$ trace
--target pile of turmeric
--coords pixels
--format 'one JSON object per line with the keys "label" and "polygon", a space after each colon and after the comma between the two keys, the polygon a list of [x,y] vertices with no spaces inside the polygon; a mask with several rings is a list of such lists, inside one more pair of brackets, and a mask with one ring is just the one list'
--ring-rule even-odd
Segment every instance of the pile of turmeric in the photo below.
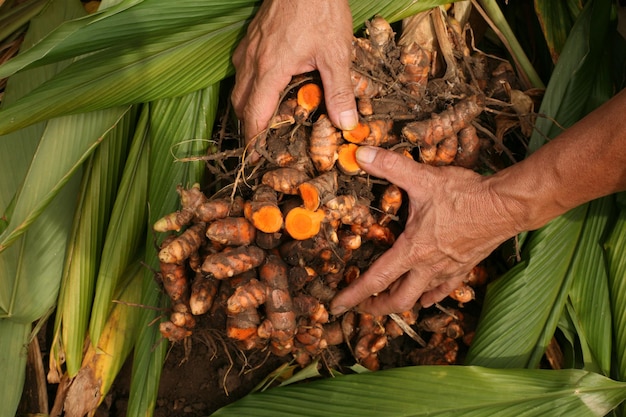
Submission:
{"label": "pile of turmeric", "polygon": [[[471,343],[471,331],[460,310],[476,298],[475,288],[486,285],[487,273],[478,265],[463,284],[450,294],[449,303],[456,303],[454,313],[421,316],[420,304],[398,316],[376,317],[351,311],[336,317],[328,314],[328,305],[337,292],[355,280],[392,245],[402,231],[409,207],[402,189],[384,180],[370,177],[357,165],[355,154],[360,145],[376,146],[400,153],[419,162],[437,166],[452,165],[476,170],[491,137],[479,137],[485,130],[480,124],[493,91],[482,75],[468,73],[467,58],[473,55],[450,26],[448,44],[463,49],[458,54],[442,57],[428,45],[421,45],[402,34],[398,42],[390,25],[379,16],[367,23],[367,36],[354,38],[351,71],[361,121],[355,129],[344,132],[334,126],[325,112],[323,86],[315,74],[298,75],[288,87],[262,140],[254,142],[261,161],[249,162],[247,151],[217,154],[211,160],[244,154],[231,175],[221,174],[212,194],[202,191],[199,184],[179,188],[181,208],[154,223],[154,231],[164,233],[159,251],[161,284],[171,303],[170,319],[161,323],[161,334],[175,343],[191,336],[199,316],[220,310],[227,316],[225,333],[241,350],[267,349],[276,356],[291,356],[303,367],[332,347],[346,345],[356,361],[373,370],[380,368],[379,353],[403,334],[418,343],[412,360],[416,363],[454,363],[459,342]],[[426,344],[421,338],[430,335]]]}

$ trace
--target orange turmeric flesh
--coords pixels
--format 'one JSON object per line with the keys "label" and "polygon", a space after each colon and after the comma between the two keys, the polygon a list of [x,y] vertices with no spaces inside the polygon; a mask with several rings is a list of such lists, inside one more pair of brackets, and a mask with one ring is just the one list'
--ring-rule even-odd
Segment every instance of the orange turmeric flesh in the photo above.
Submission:
{"label": "orange turmeric flesh", "polygon": [[359,146],[353,143],[348,143],[340,146],[338,150],[338,157],[337,164],[339,168],[344,174],[349,175],[357,175],[363,173],[363,171],[358,164],[356,158],[356,152]]}
{"label": "orange turmeric flesh", "polygon": [[356,128],[350,130],[346,130],[342,131],[343,138],[348,141],[353,143],[358,144],[362,143],[370,134],[370,127],[368,123],[359,122]]}
{"label": "orange turmeric flesh", "polygon": [[321,223],[325,216],[322,210],[312,211],[302,207],[297,207],[291,210],[290,210],[285,219],[285,229],[291,237],[297,240],[303,240],[308,239],[318,234],[320,230]]}

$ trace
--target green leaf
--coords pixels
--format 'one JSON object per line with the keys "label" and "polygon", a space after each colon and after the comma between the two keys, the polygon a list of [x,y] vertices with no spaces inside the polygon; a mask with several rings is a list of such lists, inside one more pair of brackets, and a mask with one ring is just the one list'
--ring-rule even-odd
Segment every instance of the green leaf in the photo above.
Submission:
{"label": "green leaf", "polygon": [[537,118],[535,129],[529,143],[529,152],[535,151],[548,139],[556,137],[564,128],[569,127],[579,120],[590,110],[588,100],[594,88],[596,74],[604,63],[601,58],[609,39],[609,31],[611,15],[611,0],[592,0],[587,2],[572,29],[548,84],[539,112],[543,116]]}
{"label": "green leaf", "polygon": [[499,370],[476,367],[446,366],[418,366],[345,376],[271,389],[263,393],[252,394],[214,413],[214,417],[238,416],[270,417],[293,416],[389,416],[504,416],[519,415],[524,417],[553,415],[582,416],[603,416],[626,399],[626,385],[596,374],[578,370]]}
{"label": "green leaf", "polygon": [[[28,171],[18,192],[13,214],[8,220],[8,225],[0,236],[0,252],[4,251],[10,245],[24,232],[50,202],[86,159],[97,147],[105,137],[120,121],[129,108],[113,108],[107,110],[86,114],[68,116],[52,120],[47,124]],[[12,145],[7,141],[6,146]]]}
{"label": "green leaf", "polygon": [[558,61],[560,55],[567,38],[577,16],[580,11],[580,5],[579,1],[565,0],[542,1],[534,0],[535,10],[554,63]]}
{"label": "green leaf", "polygon": [[[613,322],[614,348],[617,374],[616,379],[626,382],[626,206],[622,205],[617,221],[605,245],[609,275],[609,281]],[[622,198],[626,195],[625,193],[621,193]]]}
{"label": "green leaf", "polygon": [[31,323],[16,323],[7,319],[0,319],[0,369],[2,369],[3,377],[0,381],[0,403],[3,405],[0,408],[0,417],[14,417],[20,400],[24,383],[28,341],[31,330]]}
{"label": "green leaf", "polygon": [[[108,9],[101,14],[67,24],[31,51],[28,56],[10,61],[0,67],[0,77],[30,66],[72,57],[81,57],[57,76],[14,104],[0,111],[0,135],[36,122],[58,116],[183,95],[209,86],[232,74],[231,56],[258,2],[244,1],[237,3],[207,2],[203,0],[181,0],[175,3],[159,0],[146,0],[128,8],[126,2]],[[355,27],[361,27],[365,20],[378,13],[393,21],[446,2],[442,1],[417,2],[403,1],[387,2],[383,5],[361,0],[351,1]]]}
{"label": "green leaf", "polygon": [[[150,112],[150,157],[148,202],[150,206],[149,225],[150,229],[146,238],[146,242],[154,242],[155,236],[151,226],[159,218],[178,209],[180,204],[176,189],[177,185],[189,186],[202,180],[204,172],[204,164],[200,161],[180,163],[174,160],[172,151],[175,147],[177,157],[205,155],[209,141],[197,139],[208,139],[212,132],[219,99],[219,84],[212,87],[183,96],[159,101],[149,104]],[[157,325],[153,324],[156,317],[155,311],[145,310],[142,315],[139,338],[135,347],[128,414],[136,416],[152,414],[157,396],[160,376],[168,343],[162,338]],[[166,307],[160,296],[162,290],[157,287],[152,271],[147,271],[144,278],[143,299],[141,304]],[[145,263],[155,270],[159,269],[155,245],[147,244]]]}
{"label": "green leaf", "polygon": [[140,117],[128,155],[115,201],[106,231],[106,236],[102,252],[101,262],[97,273],[96,288],[89,327],[89,335],[91,340],[99,340],[100,334],[108,319],[113,306],[112,302],[115,292],[118,288],[121,278],[126,272],[130,264],[144,244],[147,215],[147,198],[149,167],[149,153],[147,119],[148,121],[148,107],[145,106]]}
{"label": "green leaf", "polygon": [[531,63],[513,32],[509,24],[503,14],[498,4],[495,0],[480,0],[480,4],[490,19],[502,35],[517,69],[519,76],[526,88],[543,88],[543,83]]}
{"label": "green leaf", "polygon": [[536,367],[555,329],[568,293],[570,279],[568,273],[580,236],[587,209],[585,204],[552,221],[529,237],[522,255],[524,262],[519,264],[489,286],[477,330],[466,360],[466,364],[499,368]]}
{"label": "green leaf", "polygon": [[[245,20],[250,14],[250,10],[245,9],[233,12],[230,16],[222,16],[219,21],[208,21],[167,37],[160,38],[151,43],[106,49],[96,52],[76,61],[57,76],[13,105],[0,112],[0,134],[25,126],[31,123],[65,114],[89,111],[125,104],[144,102],[186,94],[206,87],[226,77],[231,71],[230,54],[244,26]],[[181,61],[189,64],[180,65]]]}
{"label": "green leaf", "polygon": [[579,246],[577,247],[569,273],[572,277],[572,281],[569,294],[571,305],[575,312],[575,316],[579,321],[577,328],[577,332],[583,344],[583,352],[588,348],[592,356],[584,358],[585,363],[591,365],[585,369],[610,375],[612,336],[611,329],[611,313],[607,271],[605,266],[604,253],[601,243],[606,233],[609,220],[613,218],[614,206],[614,197],[610,196],[593,201],[589,205],[589,210],[586,217]]}
{"label": "green leaf", "polygon": [[97,272],[99,267],[105,234],[127,151],[128,143],[130,117],[126,117],[112,132],[107,139],[96,150],[85,166],[80,195],[79,206],[76,211],[74,227],[67,253],[55,322],[55,339],[62,336],[61,352],[57,355],[56,361],[61,364],[61,355],[65,358],[68,374],[72,378],[80,368],[83,356],[85,336],[92,305]]}

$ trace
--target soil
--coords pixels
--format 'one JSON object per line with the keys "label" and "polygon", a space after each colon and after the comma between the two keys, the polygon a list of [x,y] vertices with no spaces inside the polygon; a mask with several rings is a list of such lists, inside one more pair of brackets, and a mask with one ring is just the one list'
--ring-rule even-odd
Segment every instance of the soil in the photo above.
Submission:
{"label": "soil", "polygon": [[[219,409],[245,396],[266,380],[271,373],[290,360],[290,356],[279,358],[265,351],[248,351],[244,353],[225,337],[223,333],[224,325],[222,317],[204,318],[191,338],[187,347],[181,343],[172,344],[168,353],[161,378],[160,388],[154,414],[155,417],[195,417],[208,416]],[[129,360],[122,370],[106,399],[98,410],[97,417],[125,417],[130,384],[131,364]],[[394,340],[380,352],[379,357],[382,369],[413,365],[414,361],[413,354],[420,346],[406,335]],[[320,373],[327,374],[327,365],[342,372],[350,372],[348,368],[356,362],[345,345],[325,352],[320,362]],[[473,317],[480,311],[480,300],[476,300],[462,307]],[[455,363],[462,363],[467,347],[460,342]],[[442,313],[436,307],[421,311],[425,317]],[[458,304],[448,299],[444,308],[458,308]],[[428,341],[430,334],[422,331],[421,335]]]}

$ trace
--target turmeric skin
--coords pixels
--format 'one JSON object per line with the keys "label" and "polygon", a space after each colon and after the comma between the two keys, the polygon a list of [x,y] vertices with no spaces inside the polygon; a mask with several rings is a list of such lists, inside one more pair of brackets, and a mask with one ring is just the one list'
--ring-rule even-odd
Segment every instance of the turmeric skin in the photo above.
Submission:
{"label": "turmeric skin", "polygon": [[310,177],[303,171],[295,168],[286,167],[280,168],[269,171],[262,176],[262,183],[269,186],[276,191],[285,194],[294,195],[298,195],[298,186],[304,182],[310,180]]}
{"label": "turmeric skin", "polygon": [[182,206],[180,210],[165,216],[155,222],[153,229],[158,232],[174,231],[178,231],[184,226],[190,223],[195,216],[197,207],[207,201],[205,195],[201,192],[199,184],[195,183],[188,191],[179,186],[177,187],[177,191],[180,196],[181,206]]}
{"label": "turmeric skin", "polygon": [[188,337],[192,334],[191,330],[190,330],[177,326],[170,321],[167,321],[160,323],[159,328],[161,335],[167,339],[172,342],[178,342],[183,340]]}
{"label": "turmeric skin", "polygon": [[436,145],[444,139],[454,135],[462,129],[470,125],[471,121],[479,115],[484,110],[484,96],[475,95],[459,101],[456,105],[438,114],[432,114],[430,119],[408,123],[402,130],[402,132],[409,142],[428,148]]}
{"label": "turmeric skin", "polygon": [[212,277],[203,275],[202,273],[197,273],[195,278],[191,285],[191,293],[189,302],[191,313],[194,315],[202,315],[209,311],[213,305],[217,293],[219,288],[220,281],[219,281]]}
{"label": "turmeric skin", "polygon": [[329,118],[325,115],[321,115],[313,125],[309,141],[309,155],[316,169],[320,172],[326,172],[332,169],[338,157],[337,150],[341,140],[341,135],[338,131],[332,124]]}
{"label": "turmeric skin", "polygon": [[265,303],[267,294],[267,286],[263,283],[256,279],[251,279],[251,280],[236,288],[234,293],[229,298],[227,304],[227,310],[229,314],[235,314],[251,308],[256,308]]}
{"label": "turmeric skin", "polygon": [[458,140],[459,148],[454,161],[454,165],[460,166],[465,168],[472,169],[476,164],[480,155],[480,141],[475,127],[471,125],[460,130],[458,134]]}
{"label": "turmeric skin", "polygon": [[399,75],[399,81],[406,85],[409,92],[416,97],[420,97],[425,89],[428,82],[428,78],[431,66],[431,53],[424,49],[416,42],[412,42],[402,47],[400,55],[400,62],[404,65],[402,71]]}
{"label": "turmeric skin", "polygon": [[[266,284],[268,288],[268,296],[265,305],[267,320],[266,318],[267,326],[271,328],[270,340],[272,352],[278,356],[283,356],[287,354],[291,351],[296,330],[296,317],[291,296],[289,290],[287,266],[280,257],[270,253],[258,272],[262,282]],[[260,326],[259,331],[263,330]]]}
{"label": "turmeric skin", "polygon": [[229,217],[222,219],[217,219],[209,225],[206,231],[206,237],[212,241],[220,243],[224,245],[235,246],[249,245],[255,241],[256,233],[256,229],[245,217]]}
{"label": "turmeric skin", "polygon": [[187,259],[193,252],[197,251],[202,243],[206,227],[206,223],[200,222],[202,223],[197,223],[187,229],[179,236],[160,250],[158,255],[161,262],[166,263],[180,263]]}
{"label": "turmeric skin", "polygon": [[210,274],[217,279],[226,279],[242,273],[257,267],[265,260],[265,252],[261,249],[255,246],[243,246],[217,253],[208,255],[205,260],[202,266],[202,272],[206,274]]}

